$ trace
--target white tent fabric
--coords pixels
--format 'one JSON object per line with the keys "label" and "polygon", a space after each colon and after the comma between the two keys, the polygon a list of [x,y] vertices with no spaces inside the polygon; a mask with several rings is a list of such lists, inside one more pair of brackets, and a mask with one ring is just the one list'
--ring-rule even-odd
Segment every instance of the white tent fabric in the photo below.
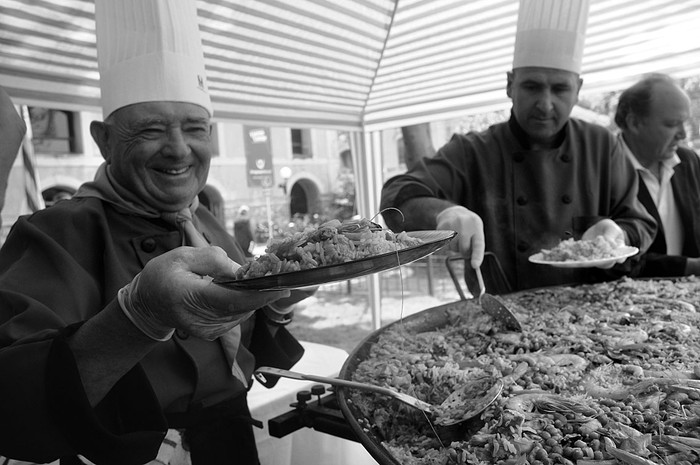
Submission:
{"label": "white tent fabric", "polygon": [[[508,108],[504,76],[511,66],[519,0],[198,0],[198,12],[208,77],[216,119],[272,126],[327,128],[352,131],[359,215],[375,216],[382,179],[378,130]],[[94,25],[94,3],[90,0],[1,0],[0,5],[0,82],[17,104],[100,112]],[[620,89],[648,72],[666,72],[677,78],[700,76],[700,0],[592,0],[583,60],[584,93]],[[377,275],[369,278],[374,327],[381,325]]]}
{"label": "white tent fabric", "polygon": [[[506,107],[505,74],[510,68],[519,0],[198,0],[198,11],[209,79],[217,118],[242,122],[283,126],[369,130],[400,126]],[[76,109],[100,107],[94,31],[94,3],[89,0],[3,0],[0,4],[0,82],[18,103]],[[646,72],[662,71],[679,78],[700,75],[700,0],[592,0],[583,67],[585,93],[622,87]]]}

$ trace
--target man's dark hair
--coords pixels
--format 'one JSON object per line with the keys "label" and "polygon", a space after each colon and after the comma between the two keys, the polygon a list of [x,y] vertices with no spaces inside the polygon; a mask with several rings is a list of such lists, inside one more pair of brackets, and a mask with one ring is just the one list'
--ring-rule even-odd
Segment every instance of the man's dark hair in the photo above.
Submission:
{"label": "man's dark hair", "polygon": [[654,87],[658,84],[665,83],[673,85],[677,85],[675,81],[669,76],[661,73],[654,73],[648,75],[624,91],[620,95],[614,119],[617,126],[621,129],[627,129],[626,119],[629,114],[633,114],[641,118],[649,117]]}

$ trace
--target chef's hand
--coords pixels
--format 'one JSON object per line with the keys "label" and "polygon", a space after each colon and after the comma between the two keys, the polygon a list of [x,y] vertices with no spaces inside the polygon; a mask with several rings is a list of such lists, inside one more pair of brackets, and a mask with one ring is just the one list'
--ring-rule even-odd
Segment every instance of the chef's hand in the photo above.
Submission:
{"label": "chef's hand", "polygon": [[[582,240],[592,240],[599,236],[602,236],[615,248],[621,247],[626,245],[626,235],[623,229],[612,220],[610,219],[603,219],[595,224],[585,231],[582,237]],[[607,269],[612,268],[617,263],[623,263],[627,258],[622,258],[608,265],[601,266],[598,268]]]}
{"label": "chef's hand", "polygon": [[452,230],[458,233],[457,238],[450,243],[450,249],[457,250],[470,262],[471,267],[475,269],[480,267],[483,261],[485,250],[485,240],[482,219],[475,213],[462,206],[452,206],[443,210],[436,216],[437,224],[436,229],[441,230]]}
{"label": "chef's hand", "polygon": [[289,297],[290,291],[250,292],[237,291],[212,283],[213,277],[232,279],[239,265],[229,259],[225,252],[219,247],[180,247],[155,258],[148,262],[144,268],[132,281],[119,291],[119,303],[127,317],[144,333],[155,340],[168,340],[176,328],[183,330],[197,337],[208,340],[215,339],[254,314],[255,310],[278,299]]}

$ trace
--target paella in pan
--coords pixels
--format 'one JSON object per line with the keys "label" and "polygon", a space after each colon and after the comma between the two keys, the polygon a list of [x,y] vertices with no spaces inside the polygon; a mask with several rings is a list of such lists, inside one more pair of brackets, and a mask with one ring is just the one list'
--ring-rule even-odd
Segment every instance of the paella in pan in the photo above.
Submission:
{"label": "paella in pan", "polygon": [[503,296],[523,323],[523,333],[507,331],[482,312],[476,302],[461,301],[426,310],[377,330],[354,350],[340,373],[343,378],[390,387],[437,405],[459,386],[475,376],[504,380],[502,394],[478,418],[450,430],[441,429],[424,413],[377,394],[340,390],[340,407],[363,445],[380,464],[560,464],[595,465],[700,464],[700,329],[700,280],[692,277],[672,280],[622,280],[610,283],[541,289]]}

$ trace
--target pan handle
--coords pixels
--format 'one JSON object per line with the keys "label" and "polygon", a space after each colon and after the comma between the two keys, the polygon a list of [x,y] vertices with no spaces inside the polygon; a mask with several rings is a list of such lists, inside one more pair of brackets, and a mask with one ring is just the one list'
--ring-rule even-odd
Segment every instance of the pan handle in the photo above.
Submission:
{"label": "pan handle", "polygon": [[428,412],[432,411],[430,404],[408,395],[385,387],[368,384],[347,380],[340,378],[332,378],[302,373],[270,367],[265,366],[256,368],[255,375],[257,377],[266,375],[281,377],[298,380],[305,380],[327,384],[340,387],[346,387],[383,394],[397,399],[419,409]]}
{"label": "pan handle", "polygon": [[267,366],[256,368],[256,377],[258,374],[276,376],[297,380],[304,380],[327,384],[335,386],[353,388],[365,391],[375,392],[387,395],[394,395],[394,391],[384,387],[351,381],[340,378],[334,378],[296,372]]}

